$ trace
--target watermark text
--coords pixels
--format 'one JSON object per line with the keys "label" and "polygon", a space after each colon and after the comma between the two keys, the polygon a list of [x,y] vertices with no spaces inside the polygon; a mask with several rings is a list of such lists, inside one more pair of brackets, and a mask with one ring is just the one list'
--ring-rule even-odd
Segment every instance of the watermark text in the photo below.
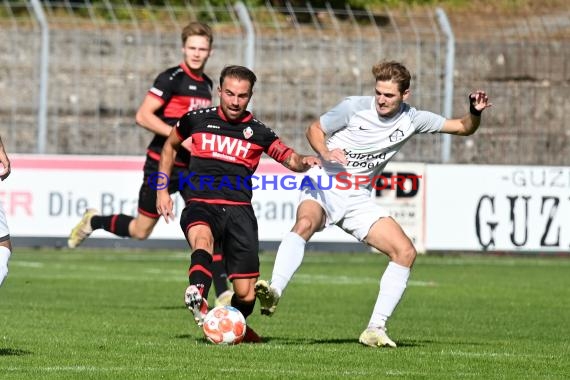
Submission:
{"label": "watermark text", "polygon": [[208,190],[221,190],[226,189],[239,191],[244,190],[300,190],[304,189],[319,190],[328,190],[332,189],[347,190],[373,189],[377,191],[386,190],[417,190],[422,176],[410,173],[400,174],[377,175],[372,177],[365,175],[357,175],[346,172],[341,172],[333,176],[318,176],[314,178],[308,176],[284,175],[253,175],[244,177],[226,175],[222,176],[200,175],[193,173],[179,176],[177,183],[171,183],[171,179],[164,172],[155,172],[148,176],[147,183],[153,190],[161,190],[175,187],[179,191],[185,188],[201,191]]}

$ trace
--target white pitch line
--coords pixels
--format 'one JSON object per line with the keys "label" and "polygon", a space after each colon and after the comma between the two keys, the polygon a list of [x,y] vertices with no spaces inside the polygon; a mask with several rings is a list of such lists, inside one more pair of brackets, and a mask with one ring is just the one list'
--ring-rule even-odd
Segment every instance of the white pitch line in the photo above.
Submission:
{"label": "white pitch line", "polygon": [[32,262],[22,261],[12,260],[9,265],[11,266],[18,267],[37,268],[41,268],[45,266],[45,264],[41,262]]}
{"label": "white pitch line", "polygon": [[455,351],[441,351],[441,354],[445,355],[467,357],[488,357],[492,358],[497,357],[505,357],[518,358],[529,357],[536,358],[538,357],[548,359],[553,359],[562,358],[562,354],[558,357],[553,355],[535,354],[512,353],[504,352],[477,352]]}

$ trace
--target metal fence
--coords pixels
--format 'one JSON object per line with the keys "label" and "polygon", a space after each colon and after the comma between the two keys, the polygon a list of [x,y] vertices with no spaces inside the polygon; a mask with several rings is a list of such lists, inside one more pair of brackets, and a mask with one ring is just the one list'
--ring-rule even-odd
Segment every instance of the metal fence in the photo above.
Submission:
{"label": "metal fence", "polygon": [[[411,105],[444,114],[446,97],[453,93],[453,117],[467,113],[467,94],[477,88],[487,89],[495,107],[484,115],[484,124],[478,133],[468,138],[451,138],[449,162],[464,163],[568,165],[570,160],[570,133],[563,118],[570,110],[570,10],[541,14],[475,15],[447,12],[454,40],[444,33],[439,15],[435,9],[365,10],[295,7],[286,2],[283,7],[266,6],[247,10],[253,26],[254,39],[248,41],[248,30],[233,3],[224,7],[202,6],[135,6],[125,0],[118,2],[43,1],[42,5],[49,35],[49,68],[47,75],[46,153],[143,155],[151,134],[135,125],[134,115],[156,74],[181,62],[179,34],[186,22],[197,19],[210,23],[215,33],[214,52],[205,71],[216,81],[222,67],[230,63],[251,65],[259,78],[252,104],[255,115],[279,133],[286,142],[303,151],[309,150],[303,131],[313,119],[348,95],[373,94],[372,64],[381,59],[395,59],[404,62],[413,74]],[[38,153],[40,101],[42,30],[33,10],[32,1],[3,1],[0,5],[0,92],[0,131],[11,152]],[[414,138],[396,158],[404,161],[441,162],[445,158],[441,135]],[[452,89],[446,88],[445,77],[451,72],[446,58],[450,41],[455,50]]]}

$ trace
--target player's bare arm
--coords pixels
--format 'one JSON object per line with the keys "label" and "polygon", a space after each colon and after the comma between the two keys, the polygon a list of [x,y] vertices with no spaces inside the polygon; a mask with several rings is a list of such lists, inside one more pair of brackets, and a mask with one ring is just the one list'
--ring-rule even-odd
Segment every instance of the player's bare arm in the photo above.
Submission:
{"label": "player's bare arm", "polygon": [[311,146],[315,152],[321,156],[323,160],[333,162],[337,162],[342,164],[346,164],[347,160],[343,150],[336,148],[330,151],[326,145],[326,135],[322,128],[319,120],[317,120],[308,127],[306,132],[306,136]]}
{"label": "player's bare arm", "polygon": [[455,135],[464,136],[472,135],[479,127],[481,119],[481,113],[486,109],[492,106],[487,95],[484,91],[478,90],[469,95],[470,108],[470,112],[461,119],[450,119],[446,120],[441,131],[441,132]]}
{"label": "player's bare arm", "polygon": [[[170,178],[176,154],[181,145],[181,142],[174,128],[166,140],[162,150],[159,165],[159,172],[164,174],[167,178]],[[167,223],[174,219],[173,208],[173,202],[168,191],[168,185],[163,188],[161,187],[157,191],[157,202],[156,206],[158,214],[162,215]],[[166,178],[162,179],[166,181]]]}
{"label": "player's bare arm", "polygon": [[11,168],[10,161],[5,150],[1,137],[0,138],[0,162],[4,168],[0,168],[0,180],[4,180],[9,176],[11,172]]}
{"label": "player's bare arm", "polygon": [[140,126],[156,134],[164,136],[169,136],[172,127],[160,119],[155,113],[158,110],[163,106],[163,102],[151,95],[146,95],[136,114],[136,123]]}
{"label": "player's bare arm", "polygon": [[293,171],[298,172],[304,172],[314,166],[320,166],[321,162],[318,157],[306,155],[301,155],[295,152],[293,152],[289,157],[282,162],[282,165]]}

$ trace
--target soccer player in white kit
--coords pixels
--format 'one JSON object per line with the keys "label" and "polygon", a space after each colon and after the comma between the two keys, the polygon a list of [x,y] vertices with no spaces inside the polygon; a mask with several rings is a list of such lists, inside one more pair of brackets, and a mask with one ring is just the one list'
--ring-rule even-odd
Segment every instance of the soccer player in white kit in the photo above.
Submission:
{"label": "soccer player in white kit", "polygon": [[[386,323],[402,297],[417,253],[410,239],[387,211],[375,203],[371,195],[373,178],[380,175],[389,161],[413,135],[423,133],[445,133],[463,136],[472,135],[480,126],[481,112],[492,105],[484,91],[476,91],[469,95],[470,112],[460,119],[447,119],[434,113],[415,109],[405,102],[409,98],[411,77],[407,68],[398,62],[390,61],[377,63],[372,69],[375,80],[375,96],[354,96],[348,97],[324,114],[307,129],[306,135],[313,149],[322,157],[322,168],[313,168],[307,173],[313,182],[313,188],[306,186],[302,189],[296,216],[296,223],[280,244],[275,261],[271,281],[259,280],[255,285],[256,295],[260,301],[262,314],[272,316],[284,290],[303,260],[306,242],[318,231],[329,225],[336,225],[359,240],[387,255],[390,261],[380,280],[380,290],[368,326],[361,334],[359,340],[364,345],[375,347],[397,347],[386,333]],[[322,189],[321,183],[326,183],[328,189]]]}
{"label": "soccer player in white kit", "polygon": [[[8,261],[10,257],[12,248],[11,244],[9,231],[4,210],[0,203],[0,286],[8,275]],[[0,136],[0,163],[2,166],[0,169],[0,180],[5,180],[10,175],[11,171],[10,161],[5,151],[4,146]]]}

